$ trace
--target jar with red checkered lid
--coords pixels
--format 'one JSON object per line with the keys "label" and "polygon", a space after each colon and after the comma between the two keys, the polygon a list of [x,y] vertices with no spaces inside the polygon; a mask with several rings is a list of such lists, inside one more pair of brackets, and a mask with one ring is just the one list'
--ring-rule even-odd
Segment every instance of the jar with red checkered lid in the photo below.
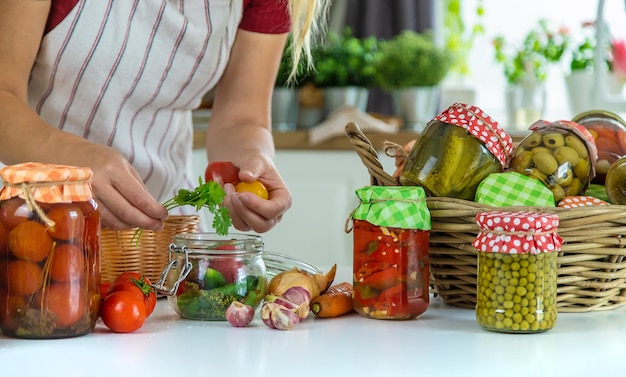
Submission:
{"label": "jar with red checkered lid", "polygon": [[90,333],[98,319],[100,300],[100,216],[91,186],[92,170],[88,168],[37,163],[24,163],[0,168],[0,177],[4,186],[0,192],[0,328],[6,336],[37,339],[73,337]]}
{"label": "jar with red checkered lid", "polygon": [[418,185],[425,189],[428,196],[447,197],[469,200],[473,200],[479,183],[490,174],[502,172],[507,165],[513,150],[512,138],[492,118],[479,108],[460,103],[455,103],[428,123],[427,127],[411,149],[399,177],[400,183],[405,186]]}
{"label": "jar with red checkered lid", "polygon": [[557,214],[538,213],[525,211],[515,212],[492,211],[479,213],[475,218],[480,231],[472,244],[478,251],[478,273],[476,315],[477,322],[484,329],[497,332],[518,333],[534,333],[547,331],[555,325],[557,317],[557,258],[562,242],[557,232],[559,222]]}

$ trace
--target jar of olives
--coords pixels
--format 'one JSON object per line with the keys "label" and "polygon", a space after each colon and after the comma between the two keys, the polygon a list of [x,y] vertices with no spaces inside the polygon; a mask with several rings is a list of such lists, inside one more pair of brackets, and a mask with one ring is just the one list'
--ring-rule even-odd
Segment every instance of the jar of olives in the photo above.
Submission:
{"label": "jar of olives", "polygon": [[353,309],[366,318],[398,320],[411,319],[425,312],[429,304],[429,237],[431,225],[430,214],[425,201],[425,192],[421,187],[415,186],[400,187],[378,186],[369,186],[356,191],[361,203],[353,214],[353,292]]}
{"label": "jar of olives", "polygon": [[595,175],[597,152],[593,137],[586,128],[574,122],[566,121],[558,121],[549,123],[544,121],[538,121],[529,127],[532,132],[520,142],[510,163],[510,169],[537,179],[552,191],[556,203],[568,196],[576,196],[584,193],[588,187],[591,180]]}
{"label": "jar of olives", "polygon": [[529,333],[544,332],[554,327],[557,317],[557,255],[561,248],[562,240],[557,233],[559,221],[557,215],[531,212],[502,212],[494,211],[479,213],[476,218],[480,231],[472,245],[478,250],[478,273],[476,313],[477,322],[484,329],[498,332],[517,333]]}
{"label": "jar of olives", "polygon": [[214,320],[221,321],[226,319],[226,310],[233,301],[239,301],[257,309],[266,295],[268,286],[266,268],[263,258],[264,243],[262,237],[257,235],[239,234],[219,235],[215,233],[190,233],[176,235],[169,247],[169,262],[162,274],[164,278],[156,284],[158,292],[167,296],[171,307],[183,318],[199,320]]}
{"label": "jar of olives", "polygon": [[88,168],[32,163],[25,163],[1,168],[0,173],[4,186],[0,192],[0,328],[5,335],[22,338],[63,338],[83,335],[91,332],[98,318],[100,301],[100,216],[92,191],[90,181],[93,172]]}
{"label": "jar of olives", "polygon": [[400,183],[405,186],[413,185],[422,186],[430,196],[450,197],[469,200],[474,200],[476,190],[480,182],[491,173],[501,172],[507,164],[513,149],[512,139],[493,119],[478,107],[455,103],[432,120],[412,148],[405,162],[399,177]]}

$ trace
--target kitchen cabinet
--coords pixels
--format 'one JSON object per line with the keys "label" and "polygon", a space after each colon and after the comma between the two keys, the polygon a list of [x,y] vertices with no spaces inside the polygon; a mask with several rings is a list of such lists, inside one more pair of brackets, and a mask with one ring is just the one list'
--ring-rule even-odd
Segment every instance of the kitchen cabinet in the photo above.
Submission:
{"label": "kitchen cabinet", "polygon": [[[358,203],[355,193],[356,189],[370,184],[370,175],[354,150],[280,150],[276,151],[276,164],[292,194],[293,202],[292,207],[277,226],[269,232],[262,234],[267,250],[288,254],[318,265],[326,265],[334,263],[341,265],[352,265],[352,233],[345,233],[346,221]],[[203,174],[207,161],[205,151],[201,149],[195,149],[193,155],[194,174],[199,175]],[[386,171],[391,174],[395,168],[393,159],[384,155],[380,152],[379,157]],[[211,224],[210,214],[206,211],[201,213],[203,224]]]}

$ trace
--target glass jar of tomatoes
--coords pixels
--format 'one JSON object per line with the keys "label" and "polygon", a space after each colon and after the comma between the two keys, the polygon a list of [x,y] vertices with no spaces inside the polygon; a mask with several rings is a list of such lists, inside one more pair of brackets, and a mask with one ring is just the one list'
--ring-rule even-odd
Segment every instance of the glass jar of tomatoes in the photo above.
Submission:
{"label": "glass jar of tomatoes", "polygon": [[0,328],[5,335],[23,338],[64,338],[82,335],[92,332],[99,314],[100,295],[100,216],[92,191],[90,181],[93,172],[88,168],[34,163],[25,163],[2,168],[0,173],[4,186],[0,192]]}
{"label": "glass jar of tomatoes", "polygon": [[517,212],[491,211],[477,214],[476,221],[481,230],[472,244],[478,251],[478,259],[476,319],[479,325],[486,330],[511,333],[534,333],[547,331],[555,325],[557,317],[557,262],[558,252],[561,248],[562,240],[557,233],[559,222],[558,215],[523,211]]}
{"label": "glass jar of tomatoes", "polygon": [[450,197],[469,200],[474,200],[478,184],[490,174],[502,172],[513,149],[512,139],[492,118],[477,107],[459,103],[455,103],[432,120],[411,149],[400,173],[399,181],[403,186],[415,185],[422,186],[429,196],[442,197]]}
{"label": "glass jar of tomatoes", "polygon": [[353,308],[361,315],[369,318],[398,320],[411,319],[425,312],[429,304],[429,239],[431,222],[423,188],[416,186],[397,187],[381,186],[371,186],[356,190],[356,194],[360,200],[360,204],[353,214]]}
{"label": "glass jar of tomatoes", "polygon": [[261,236],[245,234],[229,234],[224,236],[213,233],[190,233],[176,235],[169,249],[169,263],[162,275],[164,280],[157,283],[157,291],[168,296],[168,300],[172,308],[183,318],[199,320],[226,320],[226,310],[233,301],[239,301],[257,309],[266,295],[268,282],[263,255],[264,244]]}
{"label": "glass jar of tomatoes", "polygon": [[621,157],[626,155],[626,122],[618,115],[612,112],[604,110],[591,110],[579,114],[572,118],[572,121],[584,126],[590,132],[594,139],[597,150],[596,174],[590,182],[604,185],[609,169]]}

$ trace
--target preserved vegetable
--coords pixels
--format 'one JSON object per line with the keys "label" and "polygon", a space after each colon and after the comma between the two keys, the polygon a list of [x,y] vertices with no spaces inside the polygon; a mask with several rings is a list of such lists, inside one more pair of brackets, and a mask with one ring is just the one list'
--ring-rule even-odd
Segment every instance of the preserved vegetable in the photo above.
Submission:
{"label": "preserved vegetable", "polygon": [[541,214],[529,212],[493,212],[477,214],[477,222],[481,230],[473,244],[478,249],[478,274],[476,316],[478,324],[486,330],[515,333],[531,333],[547,331],[555,325],[557,317],[557,259],[562,241],[556,233],[558,226],[558,216],[553,214]]}
{"label": "preserved vegetable", "polygon": [[473,201],[478,184],[491,173],[502,172],[513,149],[511,137],[493,120],[479,108],[460,104],[455,104],[430,122],[421,136],[413,146],[405,162],[399,177],[400,183],[405,186],[414,185],[422,186],[429,196],[451,197]]}
{"label": "preserved vegetable", "polygon": [[510,168],[517,172],[534,178],[540,181],[553,192],[554,199],[557,203],[565,197],[583,194],[588,187],[591,180],[595,175],[595,165],[597,154],[592,135],[583,127],[573,122],[563,121],[549,123],[538,121],[530,127],[531,133],[520,142],[510,163]]}
{"label": "preserved vegetable", "polygon": [[156,284],[159,292],[166,295],[171,306],[181,317],[198,320],[226,320],[226,311],[232,302],[238,301],[257,310],[266,294],[268,287],[266,268],[262,257],[263,251],[263,239],[257,235],[236,234],[220,235],[213,233],[176,234],[170,248],[170,262],[163,274],[167,279]]}
{"label": "preserved vegetable", "polygon": [[3,168],[0,173],[5,186],[0,193],[0,277],[0,327],[5,335],[26,338],[63,338],[87,334],[93,329],[99,313],[100,293],[100,218],[96,203],[92,196],[90,182],[91,170],[87,168],[27,163]]}
{"label": "preserved vegetable", "polygon": [[353,307],[356,312],[368,318],[401,320],[415,318],[427,310],[429,303],[429,252],[430,214],[426,205],[424,190],[420,187],[386,187],[373,186],[356,190],[362,204],[353,213]]}

